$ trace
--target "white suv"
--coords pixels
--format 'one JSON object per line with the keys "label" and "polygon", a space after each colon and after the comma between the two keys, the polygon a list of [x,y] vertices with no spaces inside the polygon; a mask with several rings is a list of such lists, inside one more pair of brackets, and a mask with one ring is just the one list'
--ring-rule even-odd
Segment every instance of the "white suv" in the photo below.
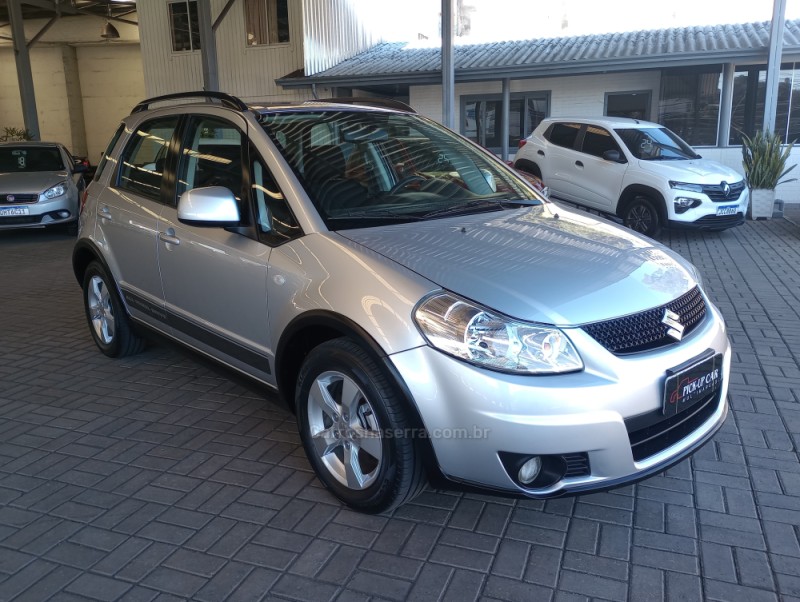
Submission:
{"label": "white suv", "polygon": [[704,159],[676,134],[658,124],[628,118],[604,117],[594,119],[572,118],[546,118],[526,140],[521,141],[514,163],[516,168],[541,178],[553,196],[603,212],[619,216],[627,226],[643,234],[654,236],[662,226],[675,226],[713,230],[721,230],[743,223],[750,195],[741,174],[721,164]]}

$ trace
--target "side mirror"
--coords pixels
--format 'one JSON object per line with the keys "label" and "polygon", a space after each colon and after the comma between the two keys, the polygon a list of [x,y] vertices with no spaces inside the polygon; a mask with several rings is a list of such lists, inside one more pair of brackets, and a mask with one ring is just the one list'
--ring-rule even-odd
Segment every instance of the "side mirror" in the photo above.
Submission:
{"label": "side mirror", "polygon": [[211,227],[225,227],[238,226],[240,222],[240,215],[237,202],[233,194],[229,189],[219,186],[190,189],[180,196],[177,213],[179,221],[188,225]]}
{"label": "side mirror", "polygon": [[618,163],[624,163],[625,161],[624,156],[623,158],[618,150],[608,150],[602,153],[602,158],[605,160]]}

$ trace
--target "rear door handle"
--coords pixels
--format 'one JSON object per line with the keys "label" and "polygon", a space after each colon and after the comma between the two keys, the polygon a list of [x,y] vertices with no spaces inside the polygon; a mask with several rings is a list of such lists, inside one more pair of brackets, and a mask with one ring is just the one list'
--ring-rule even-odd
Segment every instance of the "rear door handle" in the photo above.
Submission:
{"label": "rear door handle", "polygon": [[543,150],[539,150],[538,149],[537,154],[541,156],[545,156],[545,154]]}
{"label": "rear door handle", "polygon": [[582,161],[579,160],[575,162],[575,165],[582,168],[584,167],[584,163],[583,165]]}
{"label": "rear door handle", "polygon": [[167,244],[176,245],[176,246],[180,244],[180,239],[176,236],[173,228],[169,228],[163,232],[159,232],[159,239]]}
{"label": "rear door handle", "polygon": [[108,208],[109,207],[101,207],[103,208],[99,209],[98,214],[101,218],[111,221],[112,220],[112,216]]}

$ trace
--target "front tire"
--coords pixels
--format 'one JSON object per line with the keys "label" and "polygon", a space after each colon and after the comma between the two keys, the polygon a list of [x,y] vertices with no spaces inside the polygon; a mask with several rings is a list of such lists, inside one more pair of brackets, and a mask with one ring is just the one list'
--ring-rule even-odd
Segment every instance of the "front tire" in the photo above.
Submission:
{"label": "front tire", "polygon": [[621,217],[625,226],[641,234],[651,237],[656,236],[661,228],[661,219],[658,211],[653,201],[647,197],[641,196],[637,196],[631,202],[626,205]]}
{"label": "front tire", "polygon": [[424,473],[405,399],[391,376],[359,345],[346,337],[326,342],[313,349],[304,362],[298,378],[295,398],[299,428],[305,451],[313,468],[323,485],[347,505],[364,512],[377,513],[392,509],[416,496],[425,485]]}
{"label": "front tire", "polygon": [[83,281],[83,295],[86,314],[92,336],[99,349],[106,355],[113,358],[125,357],[141,352],[145,346],[145,340],[133,331],[127,314],[112,279],[100,263],[94,260],[87,267]]}

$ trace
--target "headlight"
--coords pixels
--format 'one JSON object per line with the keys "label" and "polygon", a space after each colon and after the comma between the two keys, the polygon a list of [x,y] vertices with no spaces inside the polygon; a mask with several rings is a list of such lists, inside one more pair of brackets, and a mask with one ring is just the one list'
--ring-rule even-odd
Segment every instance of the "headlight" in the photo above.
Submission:
{"label": "headlight", "polygon": [[425,338],[434,347],[448,354],[475,364],[498,371],[529,374],[551,374],[582,370],[583,364],[577,351],[565,333],[558,328],[529,324],[515,321],[446,292],[439,292],[425,299],[418,307],[415,313],[415,320]]}
{"label": "headlight", "polygon": [[66,181],[59,183],[52,187],[46,190],[43,194],[44,198],[51,199],[63,195],[66,191]]}
{"label": "headlight", "polygon": [[677,181],[669,181],[670,186],[672,189],[688,191],[699,193],[703,193],[703,187],[699,184],[679,182]]}

